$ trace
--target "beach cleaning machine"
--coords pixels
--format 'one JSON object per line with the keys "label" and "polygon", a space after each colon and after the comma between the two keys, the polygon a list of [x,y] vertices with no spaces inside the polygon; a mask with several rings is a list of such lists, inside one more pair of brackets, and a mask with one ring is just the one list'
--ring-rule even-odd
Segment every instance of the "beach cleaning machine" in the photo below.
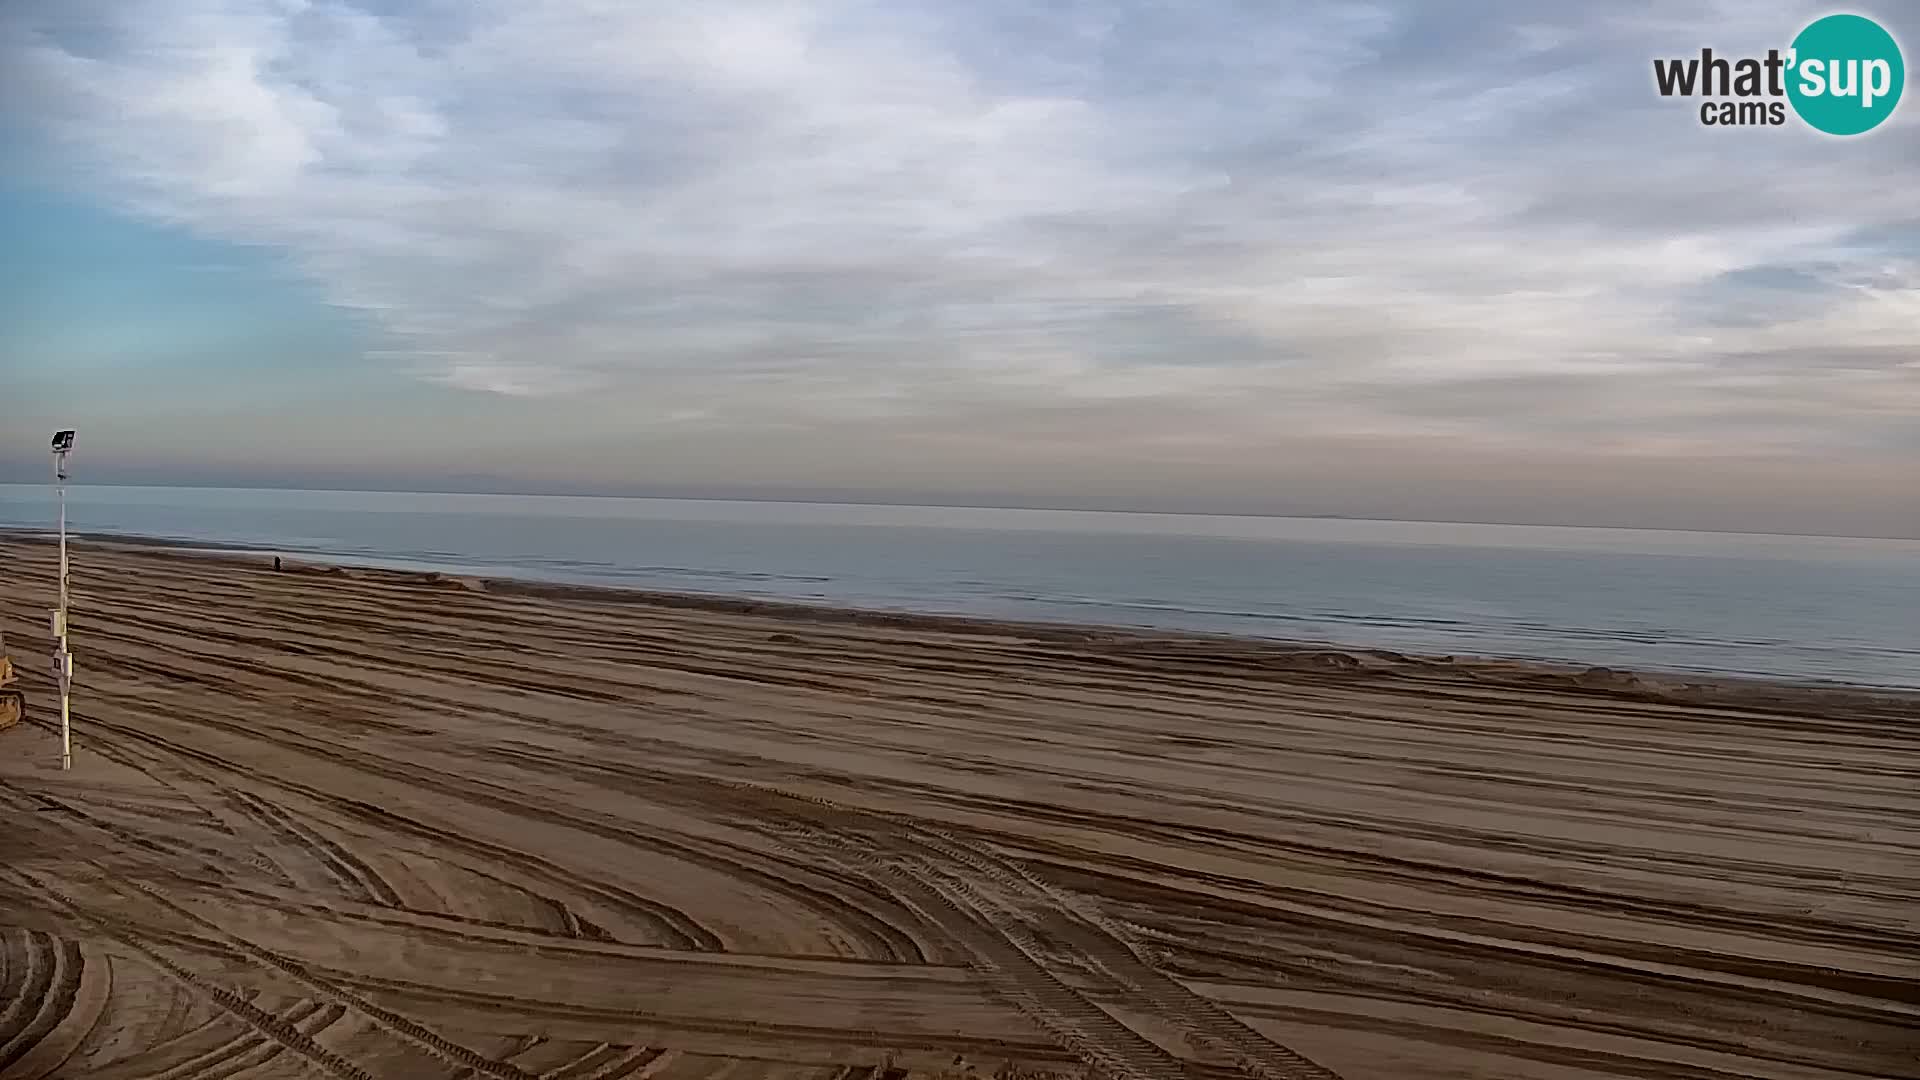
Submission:
{"label": "beach cleaning machine", "polygon": [[4,646],[4,639],[0,637],[0,730],[4,730],[21,722],[25,712],[25,695],[20,690],[11,688],[17,677]]}

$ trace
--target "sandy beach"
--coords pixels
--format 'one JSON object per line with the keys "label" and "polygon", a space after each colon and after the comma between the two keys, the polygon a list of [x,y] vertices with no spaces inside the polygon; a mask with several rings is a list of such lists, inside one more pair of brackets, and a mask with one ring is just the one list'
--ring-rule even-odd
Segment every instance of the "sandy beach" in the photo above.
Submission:
{"label": "sandy beach", "polygon": [[61,772],[48,662],[54,550],[19,537],[0,539],[0,623],[29,697],[29,722],[0,735],[0,1080],[236,1077],[892,1080],[971,1076],[1659,1078],[1809,1080],[1920,1076],[1920,696],[1692,680],[1197,637],[947,620],[325,567],[88,540],[74,571],[75,769]]}

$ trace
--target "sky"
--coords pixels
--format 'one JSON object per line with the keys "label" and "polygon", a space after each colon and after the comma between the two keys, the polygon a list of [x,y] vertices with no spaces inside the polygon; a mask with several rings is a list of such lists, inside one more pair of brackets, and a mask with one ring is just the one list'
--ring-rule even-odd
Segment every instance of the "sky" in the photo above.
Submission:
{"label": "sky", "polygon": [[[75,472],[93,482],[736,495],[1307,514],[1920,537],[1920,100],[1862,137],[1826,137],[1804,126],[1712,128],[1653,88],[1653,58],[1780,49],[1828,5],[1768,2],[1267,3],[1256,0],[651,2],[638,0],[7,0],[0,12],[0,480],[42,480],[52,428],[80,429]],[[1879,18],[1916,58],[1920,8],[1891,2],[1850,9]]]}

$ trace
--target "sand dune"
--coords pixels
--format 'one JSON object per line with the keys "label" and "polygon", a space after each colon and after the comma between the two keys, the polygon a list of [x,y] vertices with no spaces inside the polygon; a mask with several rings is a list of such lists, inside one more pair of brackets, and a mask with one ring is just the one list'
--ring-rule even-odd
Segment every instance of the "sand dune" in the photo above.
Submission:
{"label": "sand dune", "polygon": [[50,548],[0,539],[0,624],[29,684],[31,723],[0,736],[0,1078],[421,1077],[883,1080],[1044,1073],[1122,1077],[1649,1077],[1814,1080],[1920,1074],[1920,697],[1757,685],[1681,683],[1617,673],[1083,629],[990,624],[314,567],[88,542],[75,564],[76,769],[60,773],[47,681]]}

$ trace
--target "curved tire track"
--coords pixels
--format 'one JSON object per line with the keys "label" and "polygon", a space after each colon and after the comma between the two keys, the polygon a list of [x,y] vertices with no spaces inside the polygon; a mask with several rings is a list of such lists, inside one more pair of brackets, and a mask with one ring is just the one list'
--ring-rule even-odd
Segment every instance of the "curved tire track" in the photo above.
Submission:
{"label": "curved tire track", "polygon": [[52,904],[141,956],[144,960],[241,1021],[263,1037],[299,1055],[338,1080],[375,1080],[379,1078],[346,1058],[317,1044],[310,1036],[229,989],[217,985],[169,959],[145,942],[140,930],[120,920],[94,912],[28,874],[16,871],[8,874],[27,888],[46,897]]}
{"label": "curved tire track", "polygon": [[6,1073],[59,1025],[73,1005],[80,986],[80,969],[83,963],[78,945],[41,931],[28,930],[19,935],[20,945],[13,954],[22,959],[25,975],[20,998],[8,1003],[7,1013],[0,1016],[0,1074]]}
{"label": "curved tire track", "polygon": [[395,908],[403,906],[398,893],[368,865],[343,846],[324,837],[318,831],[296,819],[281,808],[249,792],[230,790],[230,798],[264,828],[279,835],[292,844],[309,851],[354,898]]}
{"label": "curved tire track", "polygon": [[305,965],[255,944],[170,901],[156,889],[140,881],[128,879],[123,884],[139,892],[155,904],[199,926],[265,966],[274,969],[308,991],[362,1014],[383,1030],[414,1043],[457,1068],[464,1067],[497,1080],[537,1080],[533,1075],[508,1062],[494,1059],[448,1039],[406,1017],[378,1005],[311,972]]}
{"label": "curved tire track", "polygon": [[485,864],[507,865],[534,879],[590,897],[649,926],[665,945],[699,951],[719,951],[719,938],[678,911],[626,889],[587,878],[542,857],[423,822],[361,800],[341,796],[282,777],[249,770],[220,757],[126,725],[89,715],[83,717],[89,726],[110,736],[148,744],[166,752],[260,784],[284,790],[374,827],[422,839],[439,846],[478,857]]}

